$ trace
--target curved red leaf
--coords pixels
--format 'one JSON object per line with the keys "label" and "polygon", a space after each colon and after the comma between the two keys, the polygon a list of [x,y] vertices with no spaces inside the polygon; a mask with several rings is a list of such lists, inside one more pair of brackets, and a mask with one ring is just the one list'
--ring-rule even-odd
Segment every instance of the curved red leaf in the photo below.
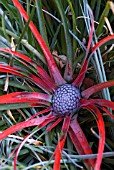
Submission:
{"label": "curved red leaf", "polygon": [[0,72],[10,73],[21,77],[24,75],[18,71],[21,71],[17,68],[12,67],[7,65],[0,64]]}
{"label": "curved red leaf", "polygon": [[80,71],[78,76],[77,77],[74,81],[73,84],[78,87],[80,87],[82,83],[85,76],[86,70],[87,72],[88,60],[88,56],[90,48],[92,42],[92,38],[94,30],[94,17],[92,11],[89,7],[88,5],[87,7],[89,10],[92,21],[91,22],[91,28],[90,32],[89,39],[86,51],[85,59]]}
{"label": "curved red leaf", "polygon": [[[79,154],[83,155],[86,154],[92,154],[92,151],[86,138],[77,120],[77,118],[73,120],[72,121],[71,123],[68,131],[71,139],[75,147]],[[94,167],[95,163],[95,159],[84,159],[84,162],[89,169],[93,167]]]}
{"label": "curved red leaf", "polygon": [[25,144],[26,140],[26,138],[29,138],[27,137],[31,135],[26,135],[28,136],[24,137],[23,141],[20,143],[16,149],[16,153],[14,157],[14,170],[16,170],[17,159],[20,151],[24,144]]}
{"label": "curved red leaf", "polygon": [[51,97],[50,95],[37,92],[16,92],[12,93],[0,96],[0,104],[9,104],[14,103],[12,104],[17,103],[32,103],[30,104],[35,103],[33,104],[37,103],[46,105],[50,105],[49,104],[51,101]]}
{"label": "curved red leaf", "polygon": [[17,123],[19,124],[14,125],[9,128],[5,130],[1,133],[0,134],[0,140],[2,140],[8,136],[9,135],[15,133],[15,132],[27,127],[36,126],[40,126],[38,127],[42,128],[47,124],[54,120],[55,119],[55,115],[54,117],[51,113],[50,115],[44,116],[40,118],[31,119],[23,122]]}
{"label": "curved red leaf", "polygon": [[81,102],[80,107],[82,107],[95,104],[103,107],[112,108],[110,109],[114,110],[114,102],[108,100],[102,99],[92,99],[88,100],[84,99],[81,99],[80,102],[80,104]]}
{"label": "curved red leaf", "polygon": [[51,130],[60,123],[63,119],[63,117],[58,118],[54,123],[51,123],[53,124],[49,126],[46,130],[49,131]]}
{"label": "curved red leaf", "polygon": [[83,98],[87,99],[93,94],[97,92],[102,90],[102,89],[112,86],[114,86],[114,79],[113,81],[105,82],[95,85],[83,91],[81,94]]}
{"label": "curved red leaf", "polygon": [[47,93],[51,92],[52,93],[55,87],[52,86],[52,89],[50,84],[48,85],[47,86],[47,81],[43,82],[45,81],[43,80],[38,77],[37,77],[34,75],[26,72],[26,73],[19,69],[19,68],[9,66],[1,65],[0,63],[0,71],[3,72],[13,74],[20,77],[28,79],[31,81]]}
{"label": "curved red leaf", "polygon": [[71,114],[70,116],[66,116],[66,118],[64,120],[63,127],[62,125],[62,130],[61,134],[60,139],[58,142],[57,147],[56,145],[56,149],[54,153],[55,156],[54,167],[53,169],[56,170],[60,170],[60,162],[61,158],[62,150],[64,146],[66,138],[70,123],[71,118]]}
{"label": "curved red leaf", "polygon": [[110,112],[110,111],[103,107],[102,106],[102,110],[109,116],[113,119],[114,119],[114,115],[111,113]]}
{"label": "curved red leaf", "polygon": [[99,139],[98,154],[97,159],[95,165],[95,170],[100,170],[100,168],[102,161],[103,154],[105,143],[105,127],[103,119],[101,114],[99,110],[96,106],[92,105],[90,105],[84,108],[88,109],[90,112],[95,113],[93,114],[97,116],[97,119],[96,120],[98,127],[100,139]]}
{"label": "curved red leaf", "polygon": [[85,72],[86,73],[89,60],[93,54],[100,46],[113,39],[114,39],[114,34],[109,36],[108,36],[98,42],[91,50],[90,56],[89,54],[87,57],[86,57],[81,69],[78,76],[74,81],[73,84],[79,87],[80,87],[81,84],[85,76]]}
{"label": "curved red leaf", "polygon": [[34,118],[35,117],[36,117],[44,113],[51,111],[52,109],[53,108],[49,107],[41,111],[39,111],[39,112],[34,114],[34,115],[29,118],[29,120]]}
{"label": "curved red leaf", "polygon": [[[47,61],[50,72],[54,79],[57,84],[60,85],[65,83],[65,81],[62,77],[59,71],[59,69],[58,69],[54,59],[51,53],[43,39],[36,28],[32,21],[30,21],[29,26],[31,30],[39,44],[44,54]],[[29,19],[29,18],[28,14],[26,12],[19,2],[18,0],[12,0],[14,4],[18,9],[21,14],[24,18],[27,23]]]}
{"label": "curved red leaf", "polygon": [[90,58],[92,54],[93,55],[94,52],[102,45],[109,41],[114,39],[114,34],[110,35],[102,39],[93,47],[92,46],[91,53]]}
{"label": "curved red leaf", "polygon": [[12,49],[4,48],[0,48],[0,51],[9,53],[24,60],[24,61],[28,63],[24,63],[23,61],[19,61],[22,62],[25,66],[29,67],[29,63],[32,67],[33,66],[36,68],[38,76],[44,81],[45,81],[46,85],[47,83],[51,90],[52,88],[53,92],[56,88],[54,81],[52,80],[45,70],[36,63],[30,58],[26,56],[25,55],[15,51],[10,50]]}

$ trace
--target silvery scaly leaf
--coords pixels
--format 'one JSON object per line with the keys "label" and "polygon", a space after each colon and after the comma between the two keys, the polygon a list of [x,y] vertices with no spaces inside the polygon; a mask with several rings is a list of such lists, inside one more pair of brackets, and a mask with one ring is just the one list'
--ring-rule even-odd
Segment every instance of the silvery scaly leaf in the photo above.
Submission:
{"label": "silvery scaly leaf", "polygon": [[[11,23],[6,15],[5,14],[5,19],[7,28],[11,30],[13,32],[15,32],[14,28],[12,27]],[[0,16],[3,16],[4,13],[2,9],[0,7]]]}
{"label": "silvery scaly leaf", "polygon": [[3,47],[10,47],[10,43],[7,41],[9,40],[7,40],[3,37],[0,35],[0,46]]}

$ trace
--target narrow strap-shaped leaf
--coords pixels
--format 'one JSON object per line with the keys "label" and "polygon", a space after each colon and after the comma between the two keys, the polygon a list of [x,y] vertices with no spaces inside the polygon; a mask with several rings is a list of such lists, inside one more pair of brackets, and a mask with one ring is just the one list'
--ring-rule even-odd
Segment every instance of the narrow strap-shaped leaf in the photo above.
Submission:
{"label": "narrow strap-shaped leaf", "polygon": [[48,84],[49,84],[50,88],[52,88],[53,91],[54,89],[55,91],[56,87],[53,80],[52,80],[45,70],[41,67],[35,62],[30,58],[25,55],[15,51],[10,50],[12,49],[4,48],[0,48],[0,51],[10,53],[12,55],[20,58],[26,62],[28,63],[24,63],[23,61],[19,61],[22,62],[25,66],[29,67],[29,63],[32,67],[33,65],[36,69],[38,76]]}
{"label": "narrow strap-shaped leaf", "polygon": [[70,123],[71,117],[72,116],[66,116],[66,118],[64,120],[63,127],[62,125],[62,130],[60,138],[56,147],[56,149],[54,153],[55,156],[54,167],[53,169],[56,170],[60,170],[60,162],[61,158],[62,150],[64,146],[66,138]]}
{"label": "narrow strap-shaped leaf", "polygon": [[55,1],[57,9],[58,8],[62,21],[64,29],[65,37],[66,44],[67,56],[67,62],[64,75],[65,80],[70,81],[72,80],[72,73],[73,75],[72,68],[72,64],[73,66],[72,61],[73,60],[72,53],[72,48],[71,37],[69,33],[69,31],[67,19],[65,15],[65,14],[62,4],[60,0],[56,0],[58,1]]}
{"label": "narrow strap-shaped leaf", "polygon": [[15,132],[25,128],[27,127],[36,126],[40,126],[41,129],[42,128],[44,127],[39,125],[41,125],[41,124],[46,121],[47,124],[54,120],[55,118],[55,116],[54,116],[50,114],[51,115],[44,116],[40,118],[31,119],[26,121],[24,121],[12,126],[9,128],[5,130],[1,133],[0,134],[0,140],[2,140],[8,136],[9,135],[15,133]]}
{"label": "narrow strap-shaped leaf", "polygon": [[64,75],[65,80],[69,81],[67,82],[72,81],[73,75],[73,73],[70,61],[67,61],[65,70]]}
{"label": "narrow strap-shaped leaf", "polygon": [[102,107],[102,110],[109,116],[113,119],[114,119],[114,115],[111,113],[110,113],[109,109],[108,111],[105,107]]}
{"label": "narrow strap-shaped leaf", "polygon": [[99,139],[98,154],[95,165],[94,169],[96,170],[100,170],[100,166],[101,166],[103,154],[105,142],[105,127],[103,119],[101,114],[99,110],[96,106],[92,105],[90,105],[85,108],[92,112],[95,113],[93,114],[97,116],[97,117],[96,121],[98,126],[99,134],[100,139]]}
{"label": "narrow strap-shaped leaf", "polygon": [[33,119],[33,118],[45,113],[46,113],[52,110],[52,109],[53,108],[49,107],[45,109],[36,113],[28,119]]}
{"label": "narrow strap-shaped leaf", "polygon": [[42,37],[45,41],[47,45],[48,46],[49,46],[47,34],[45,21],[44,16],[42,9],[43,8],[42,1],[43,0],[40,0],[36,1],[36,8],[38,20],[39,26],[39,30],[41,31],[39,31]]}
{"label": "narrow strap-shaped leaf", "polygon": [[82,83],[85,76],[86,70],[87,70],[88,62],[88,56],[90,48],[92,42],[92,38],[94,30],[94,17],[92,12],[90,8],[89,7],[88,5],[87,8],[89,8],[89,11],[92,19],[91,24],[91,28],[90,32],[89,39],[86,51],[85,60],[79,73],[78,77],[74,80],[73,84],[77,86],[78,87],[80,87]]}
{"label": "narrow strap-shaped leaf", "polygon": [[114,34],[109,36],[108,36],[99,41],[91,50],[91,51],[90,55],[88,55],[83,64],[78,76],[74,81],[73,84],[77,86],[80,86],[84,78],[85,74],[86,73],[89,60],[92,56],[95,51],[102,45],[109,41],[114,39]]}
{"label": "narrow strap-shaped leaf", "polygon": [[84,99],[81,99],[80,102],[81,103],[80,106],[81,107],[90,105],[95,104],[103,107],[112,108],[110,109],[114,110],[114,102],[108,100],[102,99],[92,99],[88,100]]}
{"label": "narrow strap-shaped leaf", "polygon": [[[67,0],[67,1],[69,5],[69,7],[71,11],[72,15],[71,14],[72,20],[72,25],[73,29],[72,27],[73,34],[77,35],[75,34],[77,33],[76,29],[77,25],[76,24],[76,16],[75,12],[74,7],[71,0]],[[73,45],[72,50],[73,48],[73,57],[77,47],[77,41],[73,38],[72,42],[73,41],[72,45],[73,43],[72,47]],[[69,30],[69,32],[70,32],[70,31]]]}
{"label": "narrow strap-shaped leaf", "polygon": [[63,119],[63,117],[58,118],[52,125],[51,125],[45,130],[49,131],[51,130],[60,123]]}
{"label": "narrow strap-shaped leaf", "polygon": [[25,143],[26,142],[26,138],[29,138],[27,137],[32,135],[26,135],[28,136],[24,137],[23,141],[20,143],[16,149],[16,153],[14,157],[14,170],[18,169],[16,168],[17,160],[19,153],[21,149]]}
{"label": "narrow strap-shaped leaf", "polygon": [[[62,77],[59,71],[59,69],[58,69],[54,59],[51,53],[46,44],[39,33],[32,21],[31,20],[29,26],[31,30],[39,44],[44,54],[48,64],[49,70],[54,79],[58,86],[59,85],[64,84],[65,82],[65,81]],[[19,2],[18,0],[12,0],[14,4],[18,9],[21,14],[24,18],[27,23],[29,19],[29,18],[28,14],[26,12]]]}
{"label": "narrow strap-shaped leaf", "polygon": [[114,39],[114,34],[110,35],[102,39],[93,47],[92,46],[90,58],[96,50],[101,46],[109,41]]}
{"label": "narrow strap-shaped leaf", "polygon": [[99,91],[100,91],[105,88],[112,86],[114,86],[114,80],[112,81],[100,83],[89,88],[83,91],[81,94],[83,98],[87,99],[93,94]]}
{"label": "narrow strap-shaped leaf", "polygon": [[21,77],[24,75],[21,73],[17,71],[20,69],[12,67],[7,65],[8,66],[0,64],[0,72],[10,73]]}
{"label": "narrow strap-shaped leaf", "polygon": [[26,72],[22,72],[22,70],[18,68],[9,66],[7,66],[0,64],[0,72],[10,73],[17,76],[30,80],[39,87],[47,93],[52,92],[54,91],[50,88],[51,87],[47,85],[46,82],[45,80],[45,82],[38,77],[37,77],[34,75]]}
{"label": "narrow strap-shaped leaf", "polygon": [[91,18],[92,22],[91,20],[91,26],[89,38],[88,45],[87,46],[85,59],[85,61],[88,56],[91,45],[93,37],[94,27],[94,18],[93,13],[90,7],[89,6],[88,4],[87,7],[89,11]]}
{"label": "narrow strap-shaped leaf", "polygon": [[[27,79],[30,79],[31,81],[39,87],[40,87],[41,89],[44,90],[46,93],[48,93],[50,92],[53,93],[53,89],[52,89],[53,87],[50,85],[51,83],[48,83],[45,81],[34,75],[36,75],[30,74],[27,76]],[[25,78],[26,78],[26,77]],[[52,87],[52,88],[51,87]]]}
{"label": "narrow strap-shaped leaf", "polygon": [[[106,18],[110,17],[108,16],[110,12],[111,7],[111,3],[113,3],[113,1],[106,1],[106,3],[102,12],[98,19],[99,21],[99,23],[96,29],[96,33],[99,37],[100,34],[102,34],[103,28],[105,24],[105,19],[103,18],[108,17]],[[101,3],[101,2],[100,1],[100,3]],[[97,6],[97,8],[98,8],[98,7]],[[96,18],[96,20],[97,20],[97,19]]]}
{"label": "narrow strap-shaped leaf", "polygon": [[[69,132],[68,130],[71,139],[75,147],[79,154],[83,155],[86,154],[92,154],[92,151],[88,142],[79,124],[77,120],[77,118],[73,120],[72,121],[70,125]],[[84,162],[89,169],[93,167],[94,167],[95,163],[95,159],[84,159]]]}
{"label": "narrow strap-shaped leaf", "polygon": [[35,103],[33,104],[37,103],[47,105],[49,105],[49,102],[51,102],[51,97],[50,95],[37,92],[16,92],[12,93],[0,96],[0,104],[10,104],[14,103],[12,104],[17,103]]}

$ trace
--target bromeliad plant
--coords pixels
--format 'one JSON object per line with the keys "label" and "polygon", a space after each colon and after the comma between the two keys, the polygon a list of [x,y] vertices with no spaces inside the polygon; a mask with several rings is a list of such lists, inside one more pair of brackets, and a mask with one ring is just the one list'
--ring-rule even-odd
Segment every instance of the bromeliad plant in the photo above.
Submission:
{"label": "bromeliad plant", "polygon": [[[112,118],[114,118],[112,114],[109,112],[108,108],[114,110],[114,102],[103,99],[92,99],[91,97],[94,93],[98,92],[107,87],[114,86],[114,80],[107,82],[101,83],[88,88],[88,89],[81,91],[81,86],[85,77],[89,61],[95,51],[102,45],[110,40],[114,39],[114,35],[111,35],[99,41],[95,46],[90,49],[90,47],[92,40],[92,36],[94,28],[94,22],[92,21],[90,36],[84,61],[80,71],[76,79],[74,79],[72,67],[69,59],[67,62],[65,72],[65,80],[62,76],[53,57],[46,44],[39,33],[32,21],[30,21],[29,26],[31,30],[39,44],[43,52],[48,65],[49,75],[41,66],[31,59],[23,54],[11,49],[7,48],[0,48],[0,51],[10,54],[15,58],[18,58],[18,61],[25,66],[23,71],[21,67],[17,67],[8,65],[0,64],[0,72],[9,73],[22,78],[33,83],[40,89],[44,92],[13,92],[6,95],[0,96],[0,105],[3,106],[10,105],[14,108],[35,107],[42,107],[43,109],[31,117],[27,120],[17,124],[3,131],[0,135],[0,140],[4,139],[9,135],[14,133],[24,128],[32,126],[38,126],[40,129],[48,125],[46,132],[50,131],[61,122],[63,122],[61,133],[55,151],[53,155],[54,163],[54,170],[60,170],[60,161],[62,157],[62,151],[64,147],[68,133],[75,147],[79,154],[84,155],[88,154],[92,154],[91,148],[79,124],[77,119],[78,115],[77,113],[80,108],[86,109],[94,115],[96,122],[98,126],[99,133],[99,137],[98,154],[97,158],[85,159],[84,158],[84,162],[88,169],[92,169],[99,170],[101,165],[104,148],[105,140],[105,127],[102,115],[102,111],[104,112]],[[29,21],[29,17],[20,3],[16,0],[12,0],[15,5],[27,23]],[[31,68],[34,68],[34,74],[30,72]],[[66,79],[71,80],[67,82]]]}

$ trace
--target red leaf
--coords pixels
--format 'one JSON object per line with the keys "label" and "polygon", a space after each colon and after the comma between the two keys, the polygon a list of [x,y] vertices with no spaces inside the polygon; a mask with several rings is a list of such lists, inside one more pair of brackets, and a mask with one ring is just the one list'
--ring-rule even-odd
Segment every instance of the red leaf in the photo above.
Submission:
{"label": "red leaf", "polygon": [[113,81],[105,82],[95,85],[83,91],[81,94],[83,98],[88,99],[92,94],[102,90],[102,89],[112,86],[114,86],[114,79]]}
{"label": "red leaf", "polygon": [[[42,122],[39,126],[41,128],[45,126],[49,123],[55,120],[56,118],[56,116],[55,116],[51,113],[49,117],[49,118]],[[49,119],[50,119],[50,120],[49,121]]]}
{"label": "red leaf", "polygon": [[[44,54],[48,64],[49,70],[52,75],[54,79],[58,86],[59,85],[64,84],[65,82],[65,81],[62,77],[58,69],[54,59],[51,53],[43,39],[36,28],[32,21],[31,21],[29,25],[30,28],[35,37],[39,44]],[[19,2],[18,0],[12,0],[14,4],[18,9],[21,14],[24,18],[27,23],[29,19],[29,18],[28,14],[26,12]]]}
{"label": "red leaf", "polygon": [[25,144],[26,140],[26,138],[29,138],[27,137],[31,135],[27,135],[24,139],[18,146],[16,150],[16,153],[14,157],[14,170],[16,170],[17,159],[20,151],[24,144]]}
{"label": "red leaf", "polygon": [[71,63],[70,65],[69,60],[66,65],[65,70],[64,76],[65,80],[70,81],[72,80],[73,76],[72,68],[71,67]]}
{"label": "red leaf", "polygon": [[114,34],[111,35],[106,37],[102,39],[93,47],[92,46],[91,53],[90,58],[92,54],[93,55],[94,52],[102,45],[109,41],[114,39]]}
{"label": "red leaf", "polygon": [[[77,118],[73,120],[72,119],[72,123],[71,121],[70,127],[68,131],[71,139],[74,145],[79,153],[80,154],[82,155],[87,154],[92,154],[92,151],[86,138],[77,120]],[[95,159],[88,159],[90,160],[84,159],[84,163],[86,164],[89,169],[93,167],[94,167],[95,163]]]}
{"label": "red leaf", "polygon": [[35,117],[47,112],[51,111],[52,109],[53,108],[49,107],[45,109],[41,111],[40,111],[29,118],[29,120],[34,118]]}
{"label": "red leaf", "polygon": [[54,155],[55,155],[54,168],[52,169],[56,170],[60,170],[60,163],[62,150],[64,146],[66,138],[70,123],[71,117],[72,116],[66,116],[66,118],[64,120],[63,127],[62,125],[62,130],[60,138],[60,140],[59,140],[57,145],[56,148]]}
{"label": "red leaf", "polygon": [[10,53],[10,54],[18,57],[22,59],[27,62],[32,64],[32,62],[31,58],[28,57],[23,54],[22,54],[18,52],[10,50],[12,49],[6,48],[0,48],[0,51]]}
{"label": "red leaf", "polygon": [[95,104],[103,107],[112,108],[110,109],[114,110],[114,102],[108,100],[102,99],[92,99],[88,100],[84,99],[81,99],[80,102],[81,103],[80,107],[85,107],[86,106]]}
{"label": "red leaf", "polygon": [[85,76],[85,74],[87,70],[88,63],[88,59],[86,59],[83,64],[81,69],[77,77],[72,84],[76,86],[76,87],[80,87],[81,84]]}
{"label": "red leaf", "polygon": [[63,117],[58,118],[52,125],[51,125],[45,130],[49,131],[51,130],[60,123],[63,119]]}
{"label": "red leaf", "polygon": [[[35,84],[47,93],[51,92],[52,94],[55,87],[53,86],[54,84],[51,86],[51,81],[48,85],[48,81],[45,81],[36,76],[32,74],[29,74],[29,77],[26,77],[29,79]],[[53,89],[53,87],[54,87],[54,88]]]}
{"label": "red leaf", "polygon": [[88,57],[89,52],[92,41],[93,37],[94,27],[94,18],[93,13],[90,7],[88,6],[86,7],[88,8],[91,18],[92,22],[91,20],[91,28],[90,32],[89,39],[87,47],[85,59]]}
{"label": "red leaf", "polygon": [[18,71],[21,71],[17,68],[12,67],[7,65],[8,66],[0,64],[0,72],[10,73],[18,76],[23,77],[23,74]]}
{"label": "red leaf", "polygon": [[[47,81],[44,82],[44,80],[42,80],[38,77],[34,76],[35,75],[25,72],[27,73],[21,73],[22,70],[19,69],[15,67],[8,66],[2,65],[0,63],[0,70],[1,72],[10,73],[23,78],[29,79],[31,81],[47,93],[52,92],[53,92],[54,88],[55,90],[54,84],[52,85],[50,81],[50,85],[49,83],[50,86],[46,85],[47,83]],[[52,86],[52,88],[50,87]]]}
{"label": "red leaf", "polygon": [[101,114],[97,107],[93,105],[90,105],[84,108],[88,109],[90,112],[94,113],[94,115],[97,115],[97,119],[96,120],[98,127],[100,139],[99,139],[98,154],[97,159],[95,165],[95,170],[100,170],[100,168],[102,161],[103,154],[105,142],[105,127],[103,119]]}
{"label": "red leaf", "polygon": [[91,28],[90,32],[89,39],[86,51],[85,60],[80,71],[78,76],[77,77],[74,81],[73,84],[78,87],[80,87],[82,83],[85,76],[85,74],[87,70],[88,63],[89,59],[88,56],[90,48],[92,42],[92,38],[94,30],[94,17],[92,12],[90,8],[88,7],[90,6],[87,6],[90,13],[90,15],[92,19],[91,24]]}
{"label": "red leaf", "polygon": [[114,115],[110,113],[111,112],[106,109],[107,108],[102,107],[102,110],[109,116],[113,119],[114,119]]}
{"label": "red leaf", "polygon": [[24,77],[28,79],[29,79],[35,84],[47,93],[51,92],[52,94],[55,88],[54,83],[52,86],[51,81],[49,84],[47,80],[46,82],[43,78],[43,80],[36,76],[32,74],[27,74],[29,75]]}
{"label": "red leaf", "polygon": [[86,73],[89,60],[93,54],[100,46],[109,41],[113,39],[114,39],[114,34],[112,35],[111,35],[107,37],[106,37],[98,42],[91,50],[91,54],[87,56],[86,57],[81,69],[79,74],[77,78],[74,80],[73,84],[79,87],[80,87],[81,84],[85,76],[85,72]]}
{"label": "red leaf", "polygon": [[0,140],[2,140],[8,136],[9,135],[15,133],[15,132],[27,127],[36,126],[40,126],[40,128],[44,128],[42,127],[49,123],[55,119],[55,115],[54,117],[51,113],[50,115],[44,116],[40,118],[31,119],[23,122],[17,123],[19,124],[14,125],[11,127],[5,130],[1,133],[0,134]]}
{"label": "red leaf", "polygon": [[13,93],[12,93],[0,96],[0,104],[9,104],[14,103],[12,104],[17,103],[37,103],[46,105],[50,104],[48,103],[51,102],[51,96],[47,94],[43,94],[38,92],[15,92]]}
{"label": "red leaf", "polygon": [[13,51],[10,49],[4,48],[0,48],[0,51],[6,52],[18,57],[22,59],[27,62],[27,64],[22,61],[19,62],[21,62],[25,65],[29,67],[29,63],[32,67],[33,65],[36,69],[39,77],[44,81],[45,81],[46,84],[48,84],[49,88],[53,90],[53,92],[56,88],[56,87],[53,80],[52,80],[45,70],[32,60],[28,57],[23,54],[19,53],[20,52]]}

